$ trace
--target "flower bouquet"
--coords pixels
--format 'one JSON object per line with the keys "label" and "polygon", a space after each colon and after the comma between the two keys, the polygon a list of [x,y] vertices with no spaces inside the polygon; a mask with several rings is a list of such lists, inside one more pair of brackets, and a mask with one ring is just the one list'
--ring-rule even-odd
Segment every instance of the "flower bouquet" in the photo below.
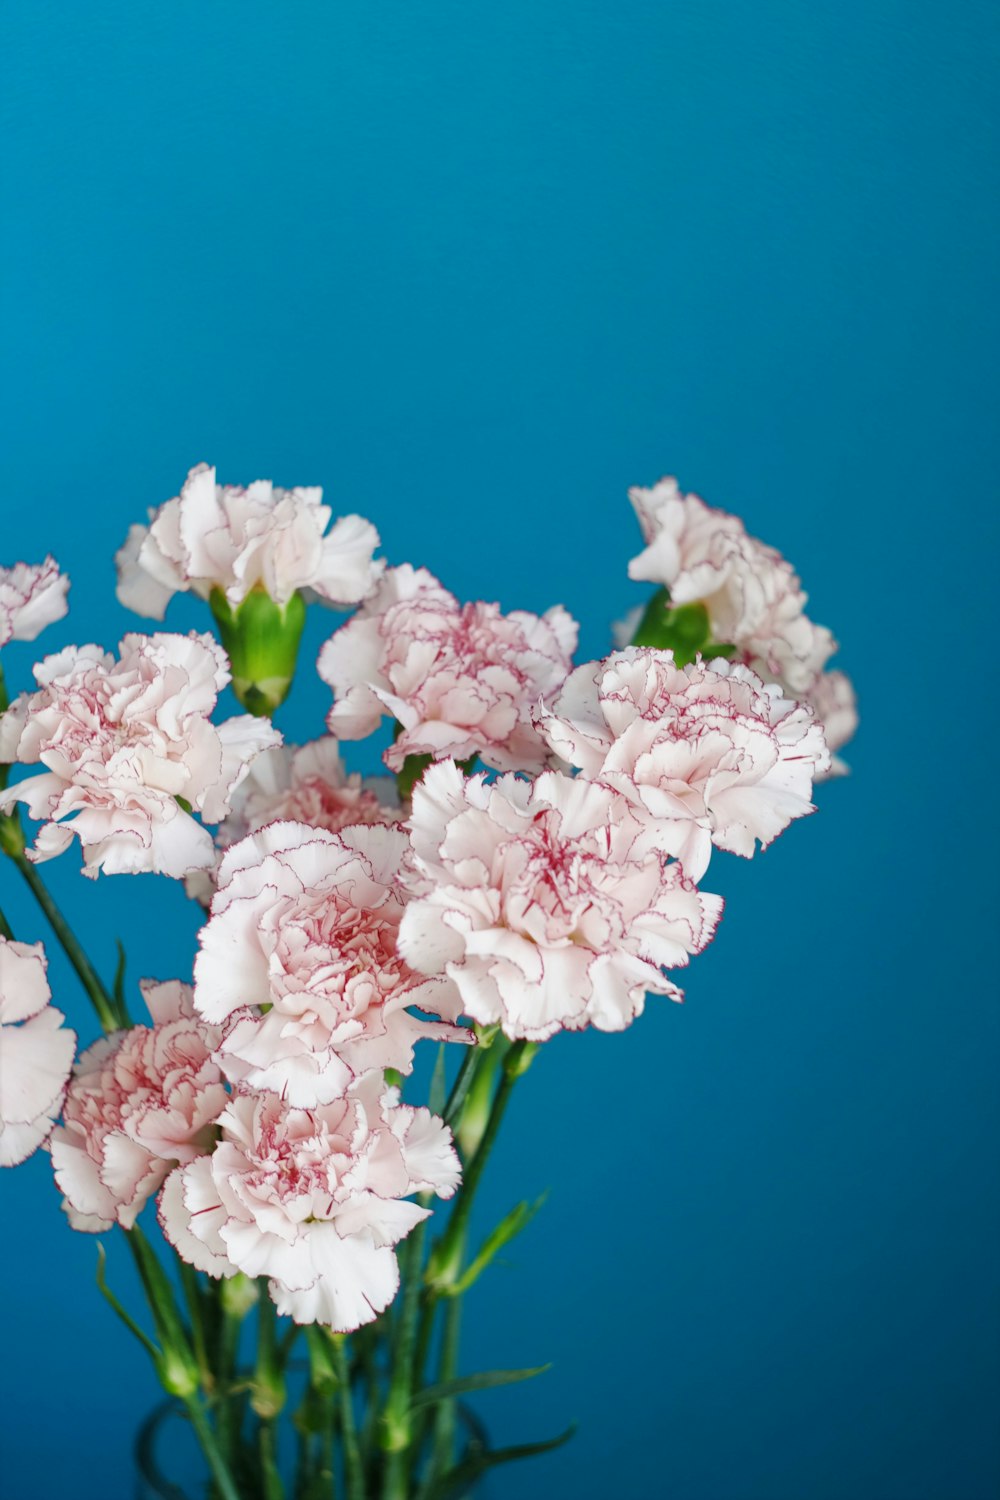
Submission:
{"label": "flower bouquet", "polygon": [[[31,892],[91,1001],[100,1034],[81,1048],[50,997],[44,945],[0,919],[0,1163],[12,1166],[45,1149],[72,1229],[123,1235],[149,1307],[127,1311],[108,1283],[99,1241],[97,1286],[140,1343],[204,1453],[202,1493],[221,1499],[447,1500],[469,1493],[487,1468],[554,1447],[569,1435],[497,1451],[465,1408],[470,1394],[541,1373],[535,1369],[468,1373],[459,1358],[461,1299],[539,1207],[519,1202],[481,1243],[470,1242],[470,1211],[518,1080],[559,1031],[621,1031],[641,1015],[647,994],[682,999],[674,975],[713,938],[724,903],[704,888],[715,849],[750,857],[812,808],[813,781],[845,770],[834,757],[857,721],[848,678],[824,669],[836,643],[807,617],[800,581],[782,556],[669,479],[630,494],[645,540],[629,574],[655,587],[606,659],[573,666],[578,626],[560,605],[539,615],[457,600],[426,569],[377,561],[378,532],[358,515],[332,521],[318,488],[224,487],[204,465],[118,551],[118,598],[138,614],[160,621],[175,592],[198,595],[217,633],[127,633],[114,655],[96,645],[66,646],[34,667],[35,687],[0,703],[0,847]],[[204,911],[193,975],[142,980],[137,995],[99,975],[43,881],[42,868],[77,839],[85,876],[159,873],[178,879]],[[328,734],[300,747],[285,744],[275,722],[292,683],[306,610],[313,603],[355,613],[332,633],[317,659]],[[0,642],[31,639],[66,614],[67,581],[51,558],[0,570]],[[382,780],[345,771],[339,744],[371,735],[386,717],[396,725]],[[415,1048],[436,1048],[424,1099],[412,1098]],[[245,712],[212,718],[227,683]],[[18,803],[40,826],[29,846]]]}

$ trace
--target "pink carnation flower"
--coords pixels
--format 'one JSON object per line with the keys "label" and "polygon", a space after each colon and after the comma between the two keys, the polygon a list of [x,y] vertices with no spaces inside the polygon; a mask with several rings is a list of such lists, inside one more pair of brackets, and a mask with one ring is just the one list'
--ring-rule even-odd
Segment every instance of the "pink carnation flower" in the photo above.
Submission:
{"label": "pink carnation flower", "polygon": [[0,1167],[20,1164],[48,1138],[60,1109],[72,1067],[76,1041],[75,1033],[64,1027],[65,1016],[49,1003],[51,994],[47,978],[47,962],[42,943],[30,945],[0,937]]}
{"label": "pink carnation flower", "polygon": [[[335,832],[356,824],[395,824],[401,820],[395,781],[385,776],[363,782],[360,774],[345,772],[336,740],[328,736],[301,746],[282,745],[259,755],[231,799],[231,812],[216,830],[215,841],[220,852],[273,821],[292,821]],[[215,891],[217,870],[196,872],[184,881],[189,896],[207,906]]]}
{"label": "pink carnation flower", "polygon": [[340,608],[355,604],[370,592],[384,564],[372,561],[379,534],[369,522],[354,514],[339,519],[325,535],[332,513],[317,486],[282,490],[263,480],[245,487],[217,485],[214,468],[201,464],[191,470],[180,494],[150,513],[150,526],[134,525],[116,557],[119,601],[141,615],[161,619],[173,593],[191,590],[206,600],[214,587],[221,589],[235,609],[255,587],[263,588],[278,605],[285,606],[296,590]]}
{"label": "pink carnation flower", "polygon": [[850,678],[840,670],[821,673],[807,695],[807,700],[823,725],[825,738],[832,755],[830,766],[820,779],[847,775],[850,767],[835,753],[853,738],[859,722],[855,692]]}
{"label": "pink carnation flower", "polygon": [[790,564],[776,550],[747,535],[739,518],[708,506],[695,494],[682,495],[675,479],[667,477],[651,488],[633,487],[629,492],[647,546],[629,565],[629,577],[667,586],[672,606],[701,602],[707,607],[715,643],[735,645],[742,656],[768,679],[782,680],[794,693],[807,691],[837,646],[828,629],[814,625],[803,612],[808,598]]}
{"label": "pink carnation flower", "polygon": [[409,882],[414,895],[403,916],[398,946],[415,970],[453,979],[468,1015],[481,1024],[499,1023],[508,1037],[543,1041],[561,1028],[623,1030],[642,1010],[646,991],[681,998],[681,993],[662,971],[682,966],[711,939],[722,910],[721,898],[699,892],[677,864],[666,865],[656,851],[637,852],[638,829],[623,798],[609,788],[550,771],[532,783],[509,775],[490,785],[480,776],[466,780],[453,762],[431,767],[415,789],[412,819],[413,871]]}
{"label": "pink carnation flower", "polygon": [[54,559],[49,555],[42,564],[34,565],[19,563],[9,568],[0,567],[0,648],[11,640],[33,641],[46,626],[64,617],[68,609],[66,597],[70,580],[61,573]]}
{"label": "pink carnation flower", "polygon": [[487,765],[502,770],[543,768],[547,753],[531,723],[531,707],[540,695],[555,691],[570,671],[579,627],[562,607],[553,607],[540,617],[520,610],[504,616],[497,605],[478,602],[463,606],[428,572],[405,565],[388,571],[374,596],[352,620],[338,630],[321,650],[317,670],[337,696],[327,720],[330,731],[343,739],[359,739],[373,732],[386,713],[398,720],[402,732],[383,759],[397,773],[409,754],[464,759],[478,753]]}
{"label": "pink carnation flower", "polygon": [[335,833],[357,824],[396,824],[401,818],[394,781],[386,776],[364,784],[359,773],[346,773],[335,738],[327,737],[299,746],[286,745],[267,751],[257,758],[232,798],[232,810],[216,832],[216,843],[224,849],[273,821],[294,821]]}
{"label": "pink carnation flower", "polygon": [[400,1284],[394,1246],[430,1214],[428,1209],[403,1200],[416,1191],[452,1197],[461,1175],[448,1127],[428,1111],[396,1104],[396,1090],[386,1090],[380,1076],[372,1072],[352,1085],[347,1097],[308,1110],[290,1107],[274,1094],[237,1093],[222,1116],[222,1138],[213,1153],[172,1174],[159,1201],[163,1231],[184,1259],[212,1276],[267,1276],[278,1311],[300,1323],[322,1323],[339,1332],[349,1332],[373,1320],[392,1300]]}
{"label": "pink carnation flower", "polygon": [[537,723],[552,749],[587,776],[612,786],[626,798],[652,845],[680,860],[688,877],[699,882],[708,867],[712,845],[750,858],[758,840],[764,848],[795,819],[814,811],[811,801],[813,779],[830,765],[821,725],[810,708],[785,698],[777,685],[766,686],[750,668],[720,659],[677,668],[669,651],[633,647],[574,670],[551,708],[538,711]]}
{"label": "pink carnation flower", "polygon": [[22,694],[0,720],[0,762],[41,763],[47,770],[0,793],[0,811],[22,800],[33,817],[44,820],[31,857],[42,861],[65,851],[76,834],[82,845],[85,874],[157,871],[176,877],[214,863],[212,836],[191,815],[191,810],[216,823],[229,811],[229,799],[255,755],[281,741],[268,721],[240,715],[215,726],[208,718],[229,675],[224,652],[209,635],[129,634],[121,640],[119,660],[94,645],[68,648],[34,668],[39,691]]}
{"label": "pink carnation flower", "polygon": [[297,1106],[325,1104],[344,1094],[354,1077],[372,1068],[410,1071],[414,1042],[422,1037],[469,1041],[467,1029],[422,1020],[407,1011],[412,1006],[454,1020],[460,1012],[456,993],[446,981],[428,980],[412,971],[398,954],[397,937],[405,900],[398,878],[408,839],[400,829],[374,825],[349,827],[339,834],[288,822],[271,824],[232,847],[223,858],[209,920],[200,936],[201,950],[194,965],[197,1009],[212,1023],[228,1022],[218,1055],[229,1078],[255,1088],[272,1089]]}
{"label": "pink carnation flower", "polygon": [[177,1163],[188,1163],[212,1147],[216,1136],[215,1122],[229,1100],[227,1090],[212,1056],[220,1035],[194,1015],[190,986],[174,981],[160,983],[146,980],[140,985],[153,1022],[102,1038],[80,1056],[63,1107],[63,1124],[53,1133],[51,1149],[54,1172],[72,1227],[89,1232],[104,1231],[116,1221],[128,1229]]}

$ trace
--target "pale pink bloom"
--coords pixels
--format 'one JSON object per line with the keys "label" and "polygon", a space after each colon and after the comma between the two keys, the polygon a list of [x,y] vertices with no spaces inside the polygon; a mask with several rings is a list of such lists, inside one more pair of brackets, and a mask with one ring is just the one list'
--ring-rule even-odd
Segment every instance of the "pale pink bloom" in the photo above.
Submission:
{"label": "pale pink bloom", "polygon": [[[364,781],[358,773],[346,773],[335,738],[325,737],[301,746],[283,745],[260,754],[231,799],[231,812],[216,830],[215,841],[220,852],[273,821],[293,821],[335,832],[355,824],[396,824],[402,819],[394,780],[385,776]],[[215,891],[216,866],[212,871],[199,871],[185,878],[185,887],[189,895],[207,907]]]}
{"label": "pale pink bloom", "polygon": [[35,565],[18,563],[9,568],[0,567],[0,647],[12,640],[33,641],[46,626],[64,617],[68,609],[66,597],[70,582],[67,576],[60,573],[57,562],[48,555],[43,563]]}
{"label": "pale pink bloom", "polygon": [[323,646],[318,663],[319,675],[331,686],[337,699],[326,721],[331,732],[343,739],[359,739],[373,732],[386,713],[397,719],[402,731],[383,759],[397,773],[409,754],[464,759],[478,753],[485,764],[501,770],[539,770],[546,763],[546,751],[531,723],[531,708],[540,695],[554,692],[570,671],[578,624],[559,605],[538,616],[520,610],[504,616],[497,605],[479,602],[462,606],[429,572],[406,565],[388,570],[373,598]]}
{"label": "pale pink bloom", "polygon": [[807,695],[807,700],[823,725],[825,738],[832,755],[830,767],[820,779],[848,775],[849,767],[835,752],[852,739],[858,727],[859,719],[855,692],[850,678],[840,670],[821,673]]}
{"label": "pale pink bloom", "polygon": [[335,833],[355,824],[394,824],[401,820],[394,780],[384,777],[364,783],[359,773],[346,773],[335,738],[325,737],[300,746],[284,745],[260,754],[232,798],[232,810],[217,830],[216,841],[223,850],[273,821],[294,821]]}
{"label": "pale pink bloom", "polygon": [[160,1198],[160,1218],[165,1234],[186,1261],[213,1276],[267,1276],[278,1311],[300,1323],[322,1323],[338,1332],[349,1332],[373,1320],[391,1302],[400,1284],[394,1246],[431,1212],[404,1199],[415,1191],[452,1197],[461,1175],[449,1128],[427,1110],[398,1105],[396,1090],[386,1090],[380,1074],[370,1073],[354,1083],[344,1098],[306,1110],[290,1106],[274,1094],[236,1093],[221,1119],[222,1137],[214,1152],[171,1175]]}
{"label": "pale pink bloom", "polygon": [[215,824],[228,813],[231,796],[258,752],[281,742],[270,722],[243,715],[214,726],[209,717],[229,676],[226,655],[210,635],[128,634],[121,640],[119,660],[94,645],[70,647],[34,668],[39,691],[22,694],[0,719],[0,762],[40,763],[46,770],[0,793],[0,810],[23,800],[32,817],[45,821],[30,857],[43,861],[66,850],[75,834],[81,841],[85,874],[157,871],[179,878],[190,870],[213,867],[214,849],[211,836],[183,805]]}
{"label": "pale pink bloom", "polygon": [[262,479],[244,487],[216,484],[215,468],[202,464],[190,470],[180,495],[150,512],[150,526],[133,525],[117,556],[119,601],[140,614],[161,620],[171,595],[190,590],[206,600],[214,587],[221,589],[233,609],[255,588],[261,588],[282,607],[296,591],[339,608],[353,605],[369,594],[384,564],[372,560],[380,539],[373,525],[356,514],[343,517],[326,533],[332,514],[318,486],[283,490]]}
{"label": "pale pink bloom", "polygon": [[456,1021],[461,1007],[450,984],[414,973],[398,954],[397,938],[405,897],[398,880],[408,841],[400,828],[360,824],[336,834],[299,823],[272,823],[230,848],[221,863],[209,920],[201,933],[195,969],[195,1004],[209,1022],[229,1022],[218,1055],[229,1079],[255,1088],[272,1089],[297,1106],[327,1103],[344,1094],[354,1077],[371,1068],[411,1070],[414,1043],[422,1037],[468,1041],[468,1029],[426,1021],[409,1013],[410,1006]]}
{"label": "pale pink bloom", "polygon": [[31,945],[0,937],[0,1166],[7,1167],[21,1163],[48,1138],[60,1109],[73,1063],[76,1037],[64,1024],[65,1016],[50,1004],[51,993],[47,978],[47,962],[42,943]]}
{"label": "pale pink bloom", "polygon": [[720,659],[676,667],[671,651],[631,648],[575,669],[549,709],[540,708],[535,719],[554,752],[586,775],[620,791],[644,829],[646,842],[679,859],[688,877],[699,882],[708,867],[712,845],[750,858],[758,840],[764,848],[795,819],[814,811],[811,801],[812,781],[830,765],[821,725],[810,708],[784,697],[780,686],[765,684],[749,667]]}
{"label": "pale pink bloom", "polygon": [[808,598],[791,566],[775,549],[747,535],[739,518],[708,506],[695,494],[682,494],[674,478],[665,478],[652,488],[633,487],[629,492],[647,546],[629,565],[629,577],[666,586],[673,607],[701,601],[707,608],[715,644],[734,644],[746,661],[769,680],[780,679],[794,692],[807,691],[837,646],[829,630],[813,624],[803,612]]}
{"label": "pale pink bloom", "polygon": [[722,910],[721,898],[699,892],[677,864],[667,864],[655,850],[639,850],[640,832],[625,800],[611,788],[549,771],[532,783],[508,774],[490,785],[480,776],[466,780],[453,762],[432,766],[415,789],[410,829],[413,848],[412,899],[404,914],[399,937],[400,950],[415,970],[452,979],[459,991],[465,1012],[480,1024],[499,1023],[508,1037],[542,1041],[561,1028],[622,1030],[642,1011],[647,990],[679,999],[682,994],[663,971],[683,966],[710,941]]}
{"label": "pale pink bloom", "polygon": [[140,986],[154,1025],[139,1025],[100,1039],[80,1056],[63,1107],[63,1124],[52,1134],[51,1149],[54,1172],[72,1227],[97,1233],[117,1222],[129,1229],[150,1196],[157,1192],[176,1163],[187,1163],[211,1149],[217,1134],[215,1123],[229,1099],[222,1075],[212,1056],[220,1034],[193,1013],[190,986],[174,981],[160,983],[146,979]]}

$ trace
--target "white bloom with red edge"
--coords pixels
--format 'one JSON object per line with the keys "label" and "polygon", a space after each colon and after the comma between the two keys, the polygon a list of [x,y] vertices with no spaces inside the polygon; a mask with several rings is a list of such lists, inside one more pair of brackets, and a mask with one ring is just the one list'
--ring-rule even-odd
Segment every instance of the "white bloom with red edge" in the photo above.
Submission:
{"label": "white bloom with red edge", "polygon": [[707,608],[715,644],[734,644],[741,655],[765,677],[781,679],[793,692],[807,691],[837,646],[828,629],[813,624],[804,613],[807,597],[791,565],[775,549],[748,535],[738,517],[709,507],[695,494],[682,494],[674,478],[665,478],[651,488],[633,487],[629,492],[647,546],[629,565],[629,577],[667,586],[672,607],[701,602]]}
{"label": "white bloom with red edge", "polygon": [[32,1154],[47,1138],[59,1113],[73,1063],[76,1041],[75,1033],[64,1026],[65,1016],[50,1003],[51,993],[47,978],[47,959],[41,943],[31,945],[0,937],[0,1166],[15,1166]]}
{"label": "white bloom with red edge", "polygon": [[[395,824],[401,820],[395,781],[385,776],[364,781],[358,773],[346,773],[335,738],[325,737],[301,746],[283,745],[260,754],[232,798],[232,811],[216,830],[215,841],[220,852],[273,821],[294,821],[335,832],[356,824]],[[207,906],[215,892],[216,870],[197,872],[184,881],[189,896]]]}
{"label": "white bloom with red edge", "polygon": [[855,690],[849,677],[842,671],[836,670],[820,674],[808,693],[807,700],[823,725],[825,737],[832,756],[830,767],[821,779],[846,775],[850,767],[835,753],[853,738],[859,723]]}
{"label": "white bloom with red edge", "polygon": [[180,494],[150,513],[150,526],[134,525],[116,557],[119,601],[140,614],[160,620],[173,593],[190,590],[206,600],[214,587],[223,591],[231,607],[236,608],[254,588],[261,587],[277,604],[284,606],[297,590],[334,607],[349,607],[369,594],[385,564],[372,559],[380,537],[372,524],[356,514],[339,518],[327,533],[333,511],[323,504],[320,487],[281,489],[262,479],[244,487],[217,484],[215,468],[200,464],[190,471]]}
{"label": "white bloom with red edge", "polygon": [[683,966],[710,941],[722,911],[721,898],[699,892],[677,864],[666,864],[658,852],[638,850],[639,827],[631,817],[628,803],[611,788],[549,771],[532,783],[508,775],[489,785],[481,775],[467,780],[453,762],[431,767],[415,789],[410,829],[413,848],[412,899],[404,914],[398,942],[403,955],[416,970],[453,979],[467,1014],[481,1024],[499,1023],[508,1037],[542,1041],[562,1028],[620,1031],[642,1012],[646,991],[681,999],[681,992],[663,971]]}
{"label": "white bloom with red edge", "polygon": [[212,868],[215,856],[212,837],[183,804],[214,824],[228,813],[231,797],[257,753],[282,741],[269,722],[244,714],[214,726],[209,717],[229,676],[225,654],[211,636],[129,633],[121,640],[118,660],[97,646],[69,647],[34,668],[38,691],[20,695],[0,720],[0,762],[41,763],[46,769],[0,793],[0,810],[23,800],[33,818],[45,820],[30,857],[40,862],[66,850],[75,834],[81,842],[85,874],[157,871],[177,878],[192,870]]}
{"label": "white bloom with red edge", "polygon": [[294,821],[335,833],[357,824],[396,824],[402,819],[394,780],[384,776],[364,782],[359,773],[346,773],[336,739],[327,736],[300,746],[284,745],[260,754],[232,799],[232,810],[216,832],[216,842],[223,849],[274,821]]}
{"label": "white bloom with red edge", "polygon": [[811,798],[813,780],[828,769],[830,760],[820,723],[810,708],[786,698],[777,685],[766,685],[749,667],[719,659],[676,667],[671,651],[631,648],[575,669],[551,706],[538,711],[535,722],[556,753],[587,776],[613,787],[627,798],[651,845],[680,860],[688,877],[699,882],[708,867],[712,845],[750,858],[758,840],[764,848],[795,819],[814,811]]}
{"label": "white bloom with red edge", "polygon": [[222,1137],[214,1152],[171,1175],[160,1198],[160,1218],[165,1234],[184,1259],[212,1276],[267,1276],[278,1312],[300,1323],[319,1323],[345,1333],[372,1321],[392,1301],[400,1283],[394,1246],[431,1212],[405,1199],[416,1191],[451,1198],[460,1179],[460,1165],[447,1126],[427,1110],[402,1106],[378,1073],[370,1073],[354,1083],[344,1098],[306,1110],[291,1106],[274,1094],[237,1092],[221,1118]]}
{"label": "white bloom with red edge", "polygon": [[406,565],[388,570],[373,598],[322,647],[317,671],[337,697],[326,721],[331,732],[343,739],[363,738],[375,730],[384,714],[395,717],[402,729],[383,759],[397,773],[409,754],[462,760],[478,753],[485,764],[500,770],[541,770],[547,754],[531,723],[531,708],[540,695],[555,692],[570,670],[579,627],[563,608],[556,605],[541,617],[521,610],[503,615],[498,605],[480,602],[461,605],[429,572]]}
{"label": "white bloom with red edge", "polygon": [[408,840],[401,829],[375,825],[348,827],[338,834],[292,822],[272,823],[230,848],[221,861],[216,892],[195,965],[195,1000],[200,1013],[213,1023],[228,1023],[217,1055],[230,1080],[275,1091],[294,1105],[307,1107],[342,1096],[356,1076],[372,1068],[411,1071],[414,1042],[423,1037],[468,1042],[468,1029],[411,1016],[409,1006],[455,1021],[460,1013],[458,997],[450,983],[414,973],[398,954],[397,937],[406,899],[399,880]]}
{"label": "white bloom with red edge", "polygon": [[212,1058],[220,1033],[194,1015],[190,986],[177,981],[160,982],[145,980],[140,986],[153,1022],[101,1038],[80,1056],[63,1107],[63,1122],[52,1135],[51,1150],[54,1172],[73,1228],[97,1233],[117,1222],[129,1229],[150,1196],[157,1192],[171,1170],[211,1150],[217,1135],[215,1124],[229,1098],[220,1070]]}
{"label": "white bloom with red edge", "polygon": [[9,568],[0,567],[0,647],[12,640],[33,641],[45,627],[66,616],[68,608],[66,596],[70,585],[69,577],[60,573],[57,562],[48,555],[43,563],[35,565],[18,563]]}

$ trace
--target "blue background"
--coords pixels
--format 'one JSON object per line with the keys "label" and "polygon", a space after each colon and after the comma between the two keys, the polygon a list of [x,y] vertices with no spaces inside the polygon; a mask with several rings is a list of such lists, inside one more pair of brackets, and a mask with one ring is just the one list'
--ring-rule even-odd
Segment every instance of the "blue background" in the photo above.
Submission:
{"label": "blue background", "polygon": [[[991,97],[1000,33],[994,6],[906,0],[441,3],[65,5],[9,0],[3,11],[3,561],[54,551],[73,578],[72,613],[42,644],[116,638],[132,622],[112,600],[112,554],[130,522],[173,493],[194,461],[216,462],[225,481],[323,482],[334,506],[373,517],[390,560],[425,563],[461,595],[538,609],[561,600],[582,620],[585,654],[605,652],[609,621],[643,596],[624,571],[639,542],[624,490],[671,472],[783,550],[804,574],[814,617],[835,627],[863,704],[851,780],[822,790],[820,811],[751,865],[719,859],[711,875],[731,900],[718,942],[689,972],[687,1007],[655,1002],[626,1036],[558,1039],[526,1078],[480,1205],[483,1229],[518,1197],[553,1187],[545,1212],[470,1300],[465,1368],[555,1361],[545,1379],[482,1400],[497,1442],[540,1437],[581,1421],[567,1450],[493,1480],[494,1495],[668,1496],[675,1500],[982,1500],[1000,1487],[997,1131],[993,844],[996,617],[989,600],[996,535],[996,111]],[[127,1495],[130,1433],[156,1393],[145,1362],[93,1291],[94,1242],[66,1231],[42,1156],[3,1180],[3,1481],[10,1500]],[[123,934],[135,975],[187,973],[196,922],[178,887],[157,879],[81,881],[73,854],[48,870],[105,968]],[[329,696],[304,678],[283,726],[300,739],[318,731]],[[43,932],[8,870],[2,895],[19,935]],[[52,959],[57,999],[90,1031],[65,965]],[[14,683],[26,681],[33,648],[5,652]],[[167,615],[175,629],[205,622],[188,600]],[[310,655],[333,622],[320,615],[310,623]]]}

